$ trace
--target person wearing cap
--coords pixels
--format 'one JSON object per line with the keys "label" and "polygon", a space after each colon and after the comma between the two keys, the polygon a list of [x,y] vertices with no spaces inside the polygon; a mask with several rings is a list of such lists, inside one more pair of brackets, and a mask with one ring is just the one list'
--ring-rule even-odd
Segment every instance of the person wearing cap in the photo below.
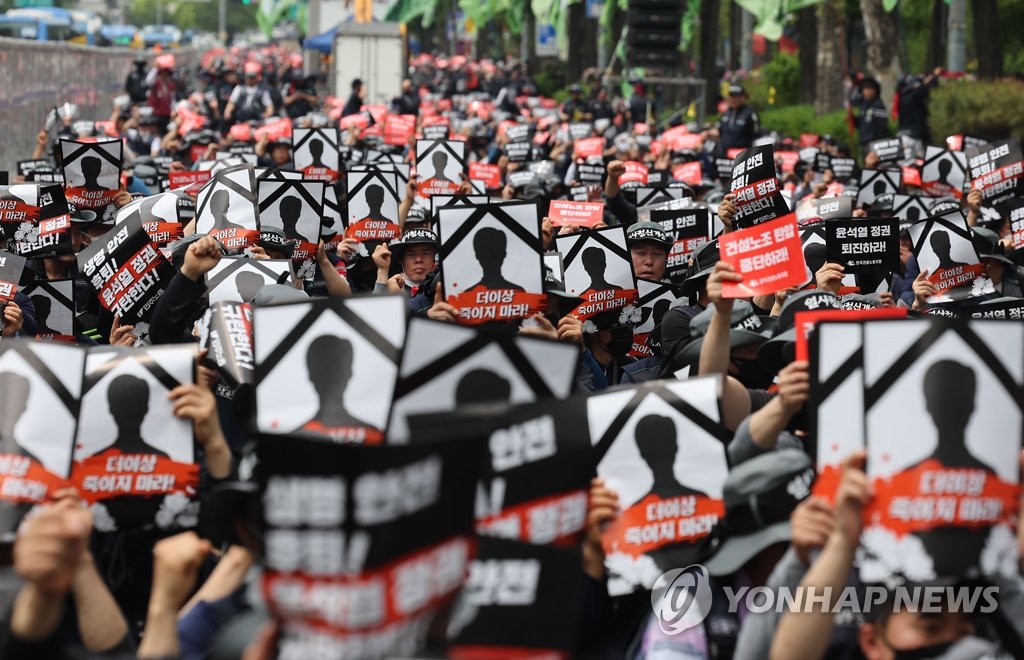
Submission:
{"label": "person wearing cap", "polygon": [[626,239],[630,251],[633,267],[636,277],[654,281],[663,281],[665,276],[668,254],[674,242],[660,224],[653,222],[638,222],[627,228]]}
{"label": "person wearing cap", "polygon": [[304,116],[312,112],[318,103],[318,97],[312,79],[304,76],[301,66],[291,71],[280,92],[282,102],[286,115],[294,120]]}
{"label": "person wearing cap", "polygon": [[146,83],[147,73],[147,62],[145,56],[139,55],[134,59],[131,72],[128,75],[124,86],[124,90],[128,95],[132,104],[144,104],[147,100],[147,87]]}
{"label": "person wearing cap", "polygon": [[656,114],[653,102],[649,99],[646,88],[642,80],[633,77],[629,82],[632,87],[633,92],[628,102],[628,114],[631,125],[642,124],[650,124],[654,123]]}
{"label": "person wearing cap", "polygon": [[759,115],[747,103],[747,96],[744,88],[740,85],[734,83],[729,86],[727,100],[727,108],[719,123],[719,154],[724,157],[729,149],[746,149],[751,147],[755,139],[760,135],[761,129]]}
{"label": "person wearing cap", "polygon": [[167,63],[162,61],[158,57],[158,64],[147,76],[148,95],[146,102],[151,109],[158,122],[158,132],[161,134],[165,133],[172,114],[176,86],[173,77],[173,67],[168,68]]}
{"label": "person wearing cap", "polygon": [[261,82],[259,65],[249,61],[245,66],[243,83],[236,86],[229,97],[224,113],[224,119],[228,124],[244,122],[272,117],[274,109],[273,101],[269,91]]}
{"label": "person wearing cap", "polygon": [[[402,236],[401,240],[389,246],[383,243],[377,246],[373,254],[373,259],[377,267],[377,279],[374,286],[373,294],[384,294],[403,289],[411,298],[419,293],[419,288],[427,276],[436,266],[436,257],[439,245],[437,238],[433,231],[423,228],[409,228]],[[401,269],[392,275],[393,257],[397,257]]]}
{"label": "person wearing cap", "polygon": [[283,135],[271,138],[265,132],[260,138],[254,149],[258,159],[257,164],[262,167],[268,167],[286,170],[293,169],[291,141],[288,137]]}
{"label": "person wearing cap", "polygon": [[889,120],[888,113],[884,104],[880,97],[880,86],[877,80],[870,78],[866,78],[860,83],[861,95],[861,100],[855,111],[855,121],[858,131],[859,141],[862,147],[873,141],[881,139],[889,136]]}
{"label": "person wearing cap", "polygon": [[583,90],[581,85],[574,83],[569,88],[570,98],[563,103],[560,109],[560,115],[563,121],[574,122],[579,122],[586,121],[591,119],[590,109],[587,103],[583,97]]}

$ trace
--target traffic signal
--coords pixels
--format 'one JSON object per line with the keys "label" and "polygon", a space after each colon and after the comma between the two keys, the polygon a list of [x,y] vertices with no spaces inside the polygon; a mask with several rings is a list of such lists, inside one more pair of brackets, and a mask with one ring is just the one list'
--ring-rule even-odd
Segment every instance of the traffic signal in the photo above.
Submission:
{"label": "traffic signal", "polygon": [[681,24],[684,8],[684,4],[678,0],[630,0],[627,13],[628,36],[627,41],[627,60],[630,67],[640,67],[656,69],[678,70],[681,62],[681,54],[678,49],[681,39]]}

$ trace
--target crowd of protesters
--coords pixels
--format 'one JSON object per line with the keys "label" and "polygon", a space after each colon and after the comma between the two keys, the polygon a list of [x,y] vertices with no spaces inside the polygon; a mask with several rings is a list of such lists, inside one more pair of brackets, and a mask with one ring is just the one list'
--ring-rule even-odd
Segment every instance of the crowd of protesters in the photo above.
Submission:
{"label": "crowd of protesters", "polygon": [[[290,130],[260,131],[264,126],[339,127],[347,155],[380,149],[410,163],[410,146],[381,143],[386,115],[417,116],[417,133],[438,116],[450,126],[449,138],[466,142],[467,161],[497,165],[501,178],[484,193],[494,199],[538,203],[545,250],[552,250],[559,234],[622,225],[636,278],[665,283],[674,236],[659,223],[639,219],[636,196],[618,181],[630,164],[639,163],[719,220],[722,234],[732,233],[739,206],[719,162],[755,145],[774,145],[780,190],[792,210],[808,201],[838,196],[858,178],[781,155],[808,147],[835,159],[859,156],[864,169],[885,168],[870,144],[890,136],[889,116],[876,81],[860,80],[850,97],[859,144],[838,136],[788,136],[767,132],[737,81],[726,86],[720,119],[700,126],[657,123],[675,109],[658,107],[642,78],[629,80],[627,96],[591,77],[570,87],[563,103],[540,96],[524,63],[422,55],[412,59],[399,95],[387,103],[372,103],[363,80],[353,80],[348,98],[326,96],[304,69],[301,55],[271,48],[216,50],[184,77],[169,56],[137,63],[106,121],[84,121],[71,105],[58,109],[56,134],[40,131],[36,151],[21,158],[59,163],[58,139],[124,138],[125,158],[118,208],[159,192],[168,173],[193,171],[224,153],[253,154],[256,168],[294,169]],[[873,496],[861,451],[848,458],[833,500],[810,494],[784,502],[774,490],[814,465],[806,410],[812,395],[809,362],[792,359],[794,314],[815,309],[907,308],[912,315],[929,313],[936,291],[904,231],[899,265],[878,289],[849,292],[842,264],[824,261],[802,286],[741,300],[723,296],[724,287],[744,280],[740,270],[721,258],[717,239],[695,249],[640,357],[636,355],[633,324],[619,323],[593,332],[572,314],[537,314],[517,332],[577,347],[581,357],[573,391],[585,393],[654,380],[716,375],[722,379],[721,423],[730,433],[725,526],[715,534],[721,542],[696,559],[709,569],[717,587],[856,586],[855,561],[866,507]],[[72,488],[55,493],[21,523],[6,559],[0,658],[276,658],[277,628],[253,584],[260,542],[216,545],[193,531],[171,536],[150,530],[95,532],[92,514]],[[999,581],[999,607],[992,615],[970,615],[945,606],[936,614],[895,606],[888,597],[869,611],[846,617],[831,614],[716,612],[682,634],[666,634],[652,610],[649,594],[609,597],[601,531],[622,513],[618,494],[596,475],[590,489],[579,567],[588,581],[571,656],[602,658],[979,658],[1024,655],[1024,605],[1020,578]],[[461,311],[442,295],[439,243],[414,170],[399,196],[400,239],[367,247],[348,237],[317,254],[313,286],[267,285],[251,302],[256,306],[316,297],[405,296],[409,315],[458,324]],[[177,272],[145,328],[125,324],[102,305],[73,255],[29,260],[29,281],[72,279],[78,344],[124,346],[194,341],[194,325],[206,308],[204,279],[228,253],[222,244],[190,227],[166,252]],[[193,423],[203,476],[201,499],[222,483],[243,480],[248,447],[244,409],[216,394],[215,375],[201,355],[198,383],[173,390],[174,414]],[[942,203],[964,211],[973,242],[995,293],[970,301],[1019,299],[1024,250],[1016,249],[1009,216],[985,205],[981,190],[961,190]],[[901,80],[899,132],[912,138],[895,169],[919,171],[928,143],[922,100],[938,75]],[[47,314],[20,292],[2,307],[2,341],[43,334]],[[591,229],[553,225],[547,211],[554,199],[604,202],[603,218]],[[114,229],[114,218],[72,208],[72,240],[76,253]],[[506,131],[514,125],[529,125],[532,137],[525,162],[508,159]],[[584,124],[603,143],[597,156],[579,157],[567,127]],[[278,244],[265,237],[245,253],[256,260],[287,257],[286,236]],[[853,217],[890,217],[893,195],[852,210]],[[577,173],[586,162],[604,165],[605,181],[585,183]],[[922,193],[906,175],[898,195]],[[423,654],[444,654],[437,634]],[[459,193],[480,193],[465,175]],[[344,162],[336,195],[345,205]],[[729,512],[731,494],[748,516]],[[955,391],[964,384],[951,379],[938,385]],[[961,305],[947,303],[939,307],[953,315]]]}

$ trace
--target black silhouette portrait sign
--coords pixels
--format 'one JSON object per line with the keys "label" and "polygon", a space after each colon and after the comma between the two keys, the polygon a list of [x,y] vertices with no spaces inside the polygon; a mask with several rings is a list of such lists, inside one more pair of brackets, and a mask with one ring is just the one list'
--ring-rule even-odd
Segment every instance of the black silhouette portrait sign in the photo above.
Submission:
{"label": "black silhouette portrait sign", "polygon": [[789,205],[781,193],[781,186],[776,175],[774,155],[774,149],[770,144],[751,148],[743,151],[735,157],[732,167],[730,190],[737,208],[733,221],[736,228],[744,228],[772,220],[790,213]]}
{"label": "black silhouette portrait sign", "polygon": [[471,194],[467,195],[457,194],[452,195],[434,195],[429,198],[429,207],[430,214],[436,223],[438,209],[449,206],[473,206],[487,204],[491,199],[485,194]]}
{"label": "black silhouette portrait sign", "polygon": [[728,471],[725,444],[732,436],[719,423],[719,379],[707,377],[678,381],[655,381],[630,388],[619,388],[589,397],[587,404],[589,435],[598,459],[597,474],[618,494],[623,513],[602,532],[609,595],[616,596],[651,588],[657,577],[670,568],[690,565],[695,545],[705,538],[724,514],[723,487]]}
{"label": "black silhouette portrait sign", "polygon": [[132,217],[113,227],[110,231],[96,238],[77,255],[79,270],[98,293],[100,304],[106,309],[120,317],[123,324],[147,319],[175,273],[175,269],[152,242],[138,217]]}
{"label": "black silhouette portrait sign", "polygon": [[173,415],[173,403],[168,397],[169,392],[180,385],[194,382],[195,345],[178,345],[141,348],[105,347],[91,349],[87,356],[71,482],[90,506],[96,530],[105,531],[135,527],[154,527],[164,530],[195,527],[198,515],[199,466],[196,462],[192,422]]}
{"label": "black silhouette portrait sign", "polygon": [[992,282],[987,277],[971,239],[963,211],[955,210],[943,215],[927,218],[911,226],[908,231],[912,242],[912,248],[922,271],[928,270],[928,279],[936,286],[936,293],[927,300],[931,303],[941,303],[986,295],[995,291]]}
{"label": "black silhouette portrait sign", "polygon": [[257,189],[254,170],[251,165],[238,165],[221,170],[200,190],[197,197],[196,233],[210,235],[218,239],[229,251],[240,251],[255,244],[259,237],[259,209],[257,199]]}
{"label": "black silhouette portrait sign", "polygon": [[104,221],[112,219],[115,211],[113,201],[120,189],[120,180],[123,157],[123,143],[121,139],[88,142],[60,139],[61,163],[65,181],[65,193],[68,201],[80,208],[95,210]]}
{"label": "black silhouette portrait sign", "polygon": [[[165,192],[135,200],[116,212],[115,223],[119,224],[132,217],[138,217],[153,243],[159,247],[166,247],[183,236],[184,225],[192,218],[182,216],[188,212],[188,206],[182,203],[182,195],[175,192]],[[191,205],[191,214],[195,215],[194,201]]]}
{"label": "black silhouette portrait sign", "polygon": [[392,241],[400,236],[400,228],[398,224],[399,195],[397,185],[397,175],[393,172],[386,172],[371,166],[350,170],[346,175],[347,195],[347,225],[346,236],[364,242]]}
{"label": "black silhouette portrait sign", "polygon": [[19,289],[27,261],[27,258],[4,251],[0,251],[0,304],[12,301]]}
{"label": "black silhouette portrait sign", "polygon": [[274,228],[282,231],[286,239],[293,242],[292,260],[295,264],[297,277],[303,280],[312,281],[315,275],[317,250],[322,231],[325,182],[295,180],[283,181],[263,180],[258,182],[258,192],[261,231]]}
{"label": "black silhouette portrait sign", "polygon": [[1019,500],[1019,467],[1024,394],[1024,326],[1002,321],[963,321],[936,319],[877,321],[864,324],[864,402],[868,477],[875,493],[864,515],[865,528],[861,535],[860,572],[865,583],[884,582],[895,576],[918,582],[972,574],[1013,576],[1019,573],[1015,527]]}
{"label": "black silhouette portrait sign", "polygon": [[291,286],[296,282],[292,262],[288,260],[261,260],[240,257],[221,259],[206,276],[207,293],[210,306],[222,301],[249,303],[266,284],[283,284]]}
{"label": "black silhouette portrait sign", "polygon": [[682,209],[651,209],[650,214],[650,221],[659,223],[673,239],[673,244],[669,250],[665,275],[675,284],[681,284],[686,277],[691,255],[705,242],[711,239],[711,218],[709,209],[703,206]]}
{"label": "black silhouette portrait sign", "polygon": [[1018,140],[1011,138],[980,146],[972,147],[965,150],[966,158],[971,180],[970,187],[980,190],[984,201],[989,205],[996,205],[1021,194],[1024,188],[1024,157]]}
{"label": "black silhouette portrait sign", "polygon": [[629,356],[637,358],[651,357],[654,353],[652,335],[656,329],[660,326],[663,316],[670,306],[680,295],[676,286],[670,283],[649,280],[638,278],[637,282],[639,298],[637,303],[638,317],[633,319],[633,341]]}
{"label": "black silhouette portrait sign", "polygon": [[[76,341],[77,334],[74,295],[74,279],[64,279],[62,280],[36,280],[27,285],[23,291],[33,302],[37,326],[36,339],[43,339],[72,342]],[[0,253],[1,261],[4,253]]]}
{"label": "black silhouette portrait sign", "polygon": [[6,340],[0,343],[0,428],[0,538],[7,540],[14,533],[21,518],[33,504],[45,501],[57,490],[68,485],[85,361],[85,350],[76,346],[20,340]]}
{"label": "black silhouette portrait sign", "polygon": [[256,385],[257,427],[262,432],[276,434],[301,434],[339,442],[381,444],[388,419],[406,327],[405,304],[399,295],[340,300],[332,299],[256,308],[254,315],[254,338],[256,358]]}
{"label": "black silhouette portrait sign", "polygon": [[410,320],[409,331],[395,392],[387,438],[388,444],[404,444],[415,440],[416,425],[412,418],[455,410],[463,406],[501,403],[524,404],[550,398],[563,399],[569,397],[579,356],[564,350],[558,344],[533,338],[496,333],[414,317]]}
{"label": "black silhouette portrait sign", "polygon": [[807,198],[798,204],[795,211],[797,220],[800,225],[832,218],[852,217],[853,201],[850,197],[837,196],[835,197]]}
{"label": "black silhouette portrait sign", "polygon": [[879,218],[834,218],[825,221],[826,253],[829,262],[843,264],[845,274],[854,273],[898,270],[900,262],[899,221],[895,218],[887,219]]}
{"label": "black silhouette portrait sign", "polygon": [[900,231],[907,229],[913,224],[931,215],[930,210],[933,200],[930,198],[918,195],[911,195],[895,194],[893,198],[893,210],[892,215],[900,220]]}
{"label": "black silhouette portrait sign", "polygon": [[443,276],[444,294],[448,302],[458,309],[460,323],[471,324],[525,318],[546,309],[547,297],[544,291],[540,218],[535,204],[514,202],[464,206],[446,206],[438,209],[438,231],[441,244],[439,255]]}
{"label": "black silhouette portrait sign", "polygon": [[896,168],[875,170],[866,169],[861,171],[860,182],[856,198],[857,207],[862,208],[875,205],[878,198],[887,195],[894,195],[899,189],[902,183],[902,171]]}
{"label": "black silhouette portrait sign", "polygon": [[199,350],[208,350],[207,359],[213,363],[221,376],[221,380],[217,383],[217,393],[231,399],[238,387],[253,384],[255,367],[253,345],[252,308],[250,304],[227,301],[213,303],[199,322]]}
{"label": "black silhouette portrait sign", "polygon": [[556,237],[556,249],[563,254],[566,292],[585,299],[572,313],[583,322],[585,331],[593,332],[615,324],[624,308],[636,305],[638,294],[631,256],[626,244],[624,226],[613,226]]}
{"label": "black silhouette portrait sign", "polygon": [[662,203],[683,198],[684,188],[660,186],[662,187],[642,186],[635,189],[637,207],[651,206]]}
{"label": "black silhouette portrait sign", "polygon": [[577,554],[566,549],[538,546],[510,540],[483,537],[478,540],[477,555],[470,564],[469,574],[449,624],[449,654],[453,657],[570,657],[575,650],[574,632],[578,624],[584,587]]}
{"label": "black silhouette portrait sign", "polygon": [[416,140],[416,151],[417,195],[424,203],[433,194],[456,194],[462,181],[462,177],[466,170],[466,143],[461,141],[447,140]]}
{"label": "black silhouette portrait sign", "polygon": [[309,658],[344,658],[371,655],[379,657],[415,657],[423,642],[430,623],[440,609],[450,604],[464,582],[473,554],[474,489],[482,462],[483,445],[477,438],[405,447],[373,447],[335,444],[307,438],[263,436],[258,439],[257,449],[263,567],[260,583],[269,610],[280,624],[281,636],[277,648],[282,657]]}
{"label": "black silhouette portrait sign", "polygon": [[339,202],[337,184],[328,184],[325,189],[323,214],[321,232],[321,239],[325,242],[325,250],[333,250],[345,235],[347,228],[347,215],[344,211],[344,204]]}
{"label": "black silhouette portrait sign", "polygon": [[958,199],[963,197],[967,181],[967,163],[965,153],[958,151],[951,151],[933,146],[926,146],[925,159],[921,169],[921,187],[926,194],[933,197],[939,197],[952,196]]}
{"label": "black silhouette portrait sign", "polygon": [[71,224],[64,189],[59,185],[30,183],[0,186],[0,231],[8,242],[8,249],[18,255],[29,257],[46,257],[72,253]]}
{"label": "black silhouette portrait sign", "polygon": [[292,161],[296,169],[302,173],[304,179],[333,183],[339,179],[340,164],[339,151],[340,142],[337,128],[297,128],[293,129]]}

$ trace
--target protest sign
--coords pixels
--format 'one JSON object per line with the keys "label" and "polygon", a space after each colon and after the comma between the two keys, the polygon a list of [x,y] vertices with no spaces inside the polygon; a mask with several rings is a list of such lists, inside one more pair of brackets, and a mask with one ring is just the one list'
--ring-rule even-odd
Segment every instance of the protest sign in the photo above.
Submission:
{"label": "protest sign", "polygon": [[[473,552],[473,497],[483,446],[474,439],[405,447],[369,447],[340,445],[293,437],[260,437],[257,446],[257,475],[262,503],[262,553],[264,566],[260,580],[270,613],[281,623],[281,638],[276,648],[283,658],[410,657],[418,653],[434,615],[451,600],[463,583]],[[338,607],[336,603],[351,603],[352,607]]]}
{"label": "protest sign", "polygon": [[71,222],[63,189],[60,185],[35,183],[0,186],[0,230],[6,238],[11,252],[26,257],[45,257],[72,253]]}
{"label": "protest sign", "polygon": [[295,265],[296,275],[301,280],[312,281],[317,271],[317,255],[319,242],[322,234],[322,221],[325,184],[319,181],[284,181],[260,180],[258,186],[261,233],[271,228],[280,230],[288,241],[292,242],[291,259]]}
{"label": "protest sign", "polygon": [[936,293],[928,299],[928,303],[939,303],[986,295],[994,291],[992,283],[987,277],[971,239],[971,234],[962,211],[958,209],[943,215],[927,218],[911,226],[908,231],[912,242],[912,248],[922,271],[929,271],[928,279],[936,286]]}
{"label": "protest sign", "polygon": [[174,416],[168,393],[180,385],[194,383],[194,345],[137,348],[107,347],[90,349],[85,362],[85,372],[71,478],[72,483],[89,506],[96,530],[105,532],[134,527],[154,527],[163,530],[195,527],[198,516],[199,467],[195,461],[192,421]]}
{"label": "protest sign", "polygon": [[196,233],[212,235],[229,251],[239,251],[255,244],[259,237],[259,211],[255,175],[251,165],[238,165],[220,170],[199,192],[197,198]]}
{"label": "protest sign", "polygon": [[856,196],[856,204],[858,208],[876,207],[892,208],[892,203],[886,204],[885,200],[890,196],[896,194],[902,182],[902,172],[898,169],[890,169],[872,170],[866,169],[861,171],[860,184]]}
{"label": "protest sign", "polygon": [[[543,263],[546,268],[550,270],[551,276],[559,287],[564,287],[564,270],[561,253],[557,252],[546,252],[543,256]],[[545,270],[545,277],[547,277],[547,270]]]}
{"label": "protest sign", "polygon": [[293,135],[292,160],[296,169],[301,172],[304,179],[333,183],[338,180],[340,167],[339,146],[340,142],[338,128],[294,128]]}
{"label": "protest sign", "polygon": [[637,278],[637,282],[639,298],[638,305],[640,312],[640,320],[634,325],[632,347],[628,355],[640,359],[654,355],[654,347],[652,343],[652,334],[661,324],[662,319],[665,313],[674,301],[679,298],[679,291],[673,284]]}
{"label": "protest sign", "polygon": [[34,306],[36,323],[36,338],[60,341],[75,342],[78,334],[76,327],[76,311],[74,299],[74,278],[57,280],[35,280],[24,287],[23,293],[30,298]]}
{"label": "protest sign", "polygon": [[19,290],[27,262],[26,258],[8,252],[0,251],[0,304],[8,302],[14,299],[15,295]]}
{"label": "protest sign", "polygon": [[250,302],[266,284],[283,284],[292,285],[295,281],[292,262],[288,260],[253,259],[241,257],[221,258],[221,260],[206,274],[207,295],[210,306],[222,301],[237,302]]}
{"label": "protest sign", "polygon": [[192,170],[188,171],[173,171],[168,173],[169,189],[174,190],[190,187],[197,184],[200,186],[204,185],[210,180],[212,173],[208,170]]}
{"label": "protest sign", "polygon": [[152,242],[139,217],[131,217],[104,234],[96,238],[77,255],[79,268],[99,297],[100,304],[106,309],[120,317],[121,323],[128,324],[147,320],[176,271]]}
{"label": "protest sign", "polygon": [[853,200],[848,197],[822,197],[820,198],[808,198],[797,205],[795,212],[798,223],[802,225],[826,219],[851,217],[853,209]]}
{"label": "protest sign", "polygon": [[198,343],[200,351],[207,350],[207,359],[215,365],[221,378],[216,387],[216,391],[227,398],[231,398],[239,387],[252,384],[254,377],[253,333],[252,328],[252,309],[250,304],[227,301],[213,303],[199,322]]}
{"label": "protest sign", "polygon": [[868,272],[897,270],[900,266],[900,254],[899,227],[897,219],[846,218],[835,218],[825,221],[826,247],[827,258],[829,262],[843,265],[845,274]]}
{"label": "protest sign", "polygon": [[95,211],[102,221],[110,221],[114,216],[115,211],[113,203],[120,189],[120,180],[123,156],[123,143],[122,139],[89,142],[61,139],[59,143],[61,155],[61,165],[65,183],[65,194],[67,201],[78,207]]}
{"label": "protest sign", "polygon": [[575,226],[589,228],[593,228],[598,224],[604,222],[604,202],[579,202],[564,200],[551,200],[548,215],[554,227],[569,226]]}
{"label": "protest sign", "polygon": [[993,206],[1020,195],[1024,187],[1024,159],[1019,142],[1015,139],[1006,139],[981,146],[971,147],[965,150],[966,159],[969,167],[972,188],[979,190],[985,203]]}
{"label": "protest sign", "polygon": [[373,167],[350,171],[347,176],[347,224],[346,237],[365,242],[389,241],[399,237],[398,214],[399,204],[396,175],[391,172],[385,172]]}
{"label": "protest sign", "polygon": [[457,308],[460,323],[475,324],[493,321],[525,318],[545,309],[547,300],[543,285],[543,274],[540,220],[536,204],[505,202],[472,206],[449,206],[438,209],[438,227],[441,246],[439,254],[443,276],[444,295],[449,304]]}
{"label": "protest sign", "polygon": [[390,444],[404,444],[414,439],[412,418],[454,410],[463,406],[486,403],[525,404],[548,398],[563,399],[570,394],[579,355],[578,351],[571,353],[558,344],[529,337],[504,335],[414,317],[411,321],[395,394],[387,438]]}
{"label": "protest sign", "polygon": [[834,157],[830,159],[830,166],[836,179],[842,182],[846,182],[853,178],[855,166],[855,160],[852,158],[838,158]]}
{"label": "protest sign", "polygon": [[916,195],[909,195],[895,194],[893,200],[893,210],[892,215],[900,220],[900,231],[905,230],[915,223],[930,215],[930,209],[933,201],[929,198]]}
{"label": "protest sign", "polygon": [[711,237],[710,214],[708,208],[698,207],[681,209],[654,208],[650,210],[650,221],[659,223],[673,238],[673,244],[668,253],[666,275],[673,283],[680,284],[686,279],[690,258],[694,251]]}
{"label": "protest sign", "polygon": [[23,340],[0,341],[0,391],[4,392],[0,404],[0,539],[11,542],[21,519],[33,505],[49,500],[56,490],[67,486],[72,460],[85,360],[85,349],[74,346]]}
{"label": "protest sign", "polygon": [[973,319],[983,319],[1018,320],[1024,319],[1024,299],[1008,297],[1002,297],[995,299],[982,301],[978,305],[962,310],[962,316]]}
{"label": "protest sign", "polygon": [[954,196],[957,200],[963,197],[967,178],[967,163],[965,153],[958,151],[950,151],[932,146],[926,146],[925,160],[921,170],[921,187],[926,194],[932,197]]}
{"label": "protest sign", "polygon": [[416,147],[417,196],[423,201],[435,194],[456,194],[465,171],[466,147],[465,142],[450,140],[417,140]]}
{"label": "protest sign", "polygon": [[321,236],[325,243],[325,249],[329,250],[335,248],[342,238],[347,229],[347,223],[346,214],[341,211],[343,205],[339,203],[336,186],[330,183],[325,188]]}
{"label": "protest sign", "polygon": [[384,144],[395,146],[404,146],[408,145],[414,134],[416,129],[416,115],[410,115],[388,114],[384,121],[383,134],[383,138]]}
{"label": "protest sign", "polygon": [[863,368],[867,474],[874,495],[864,511],[865,526],[861,536],[862,555],[859,564],[861,579],[868,583],[885,582],[895,577],[917,582],[962,576],[978,571],[982,575],[1018,575],[1017,544],[1014,528],[1019,500],[1019,468],[1024,395],[1024,325],[999,321],[950,321],[942,319],[867,322],[863,327]]}
{"label": "protest sign", "polygon": [[577,165],[577,177],[581,183],[588,184],[603,184],[606,174],[606,168],[603,162],[593,163],[589,161],[585,163]]}
{"label": "protest sign", "polygon": [[489,657],[568,657],[576,650],[577,642],[574,632],[577,628],[584,584],[578,554],[565,549],[539,546],[507,540],[483,537],[477,541],[477,557],[470,563],[469,574],[452,617],[448,655],[454,660]]}
{"label": "protest sign", "polygon": [[685,566],[696,560],[698,545],[724,514],[723,487],[728,472],[725,445],[732,435],[719,425],[719,378],[709,377],[676,382],[658,381],[611,390],[591,396],[586,403],[590,439],[599,458],[597,473],[618,496],[623,512],[602,531],[609,595],[617,596],[652,587],[659,575],[673,567]]}
{"label": "protest sign", "polygon": [[275,434],[300,434],[341,442],[381,444],[388,418],[406,329],[405,304],[400,296],[380,296],[367,298],[311,300],[306,302],[255,308],[254,313],[254,331],[257,427],[260,432]]}
{"label": "protest sign", "polygon": [[745,278],[739,283],[727,282],[723,284],[722,297],[739,298],[768,294],[788,288],[802,285],[806,280],[806,266],[803,256],[801,241],[794,213],[761,225],[722,235],[719,239],[721,259],[731,264]]}
{"label": "protest sign", "polygon": [[[166,247],[183,236],[184,224],[191,219],[190,213],[194,215],[195,207],[190,198],[184,197],[180,193],[166,192],[138,199],[117,210],[114,223],[120,224],[131,218],[136,217],[140,220],[150,239],[157,247]],[[186,204],[185,199],[190,200]]]}
{"label": "protest sign", "polygon": [[913,150],[914,146],[913,141],[905,136],[900,135],[892,138],[886,138],[870,142],[867,149],[877,155],[879,164],[900,164],[914,160]]}
{"label": "protest sign", "polygon": [[679,187],[652,187],[642,186],[635,189],[636,199],[636,206],[641,207],[652,206],[666,202],[683,198],[684,196],[689,197],[684,189]]}
{"label": "protest sign", "polygon": [[781,188],[776,173],[772,146],[766,145],[744,150],[733,160],[730,188],[737,210],[733,220],[734,228],[745,228],[773,220],[789,213],[789,207],[781,193]]}
{"label": "protest sign", "polygon": [[583,322],[585,332],[594,332],[618,323],[620,316],[625,315],[631,318],[634,312],[638,295],[631,257],[626,242],[624,226],[613,226],[555,237],[557,250],[563,254],[566,291],[585,300],[571,313]]}
{"label": "protest sign", "polygon": [[499,165],[479,162],[471,162],[469,165],[469,179],[483,181],[487,189],[497,189],[501,187],[501,173]]}

